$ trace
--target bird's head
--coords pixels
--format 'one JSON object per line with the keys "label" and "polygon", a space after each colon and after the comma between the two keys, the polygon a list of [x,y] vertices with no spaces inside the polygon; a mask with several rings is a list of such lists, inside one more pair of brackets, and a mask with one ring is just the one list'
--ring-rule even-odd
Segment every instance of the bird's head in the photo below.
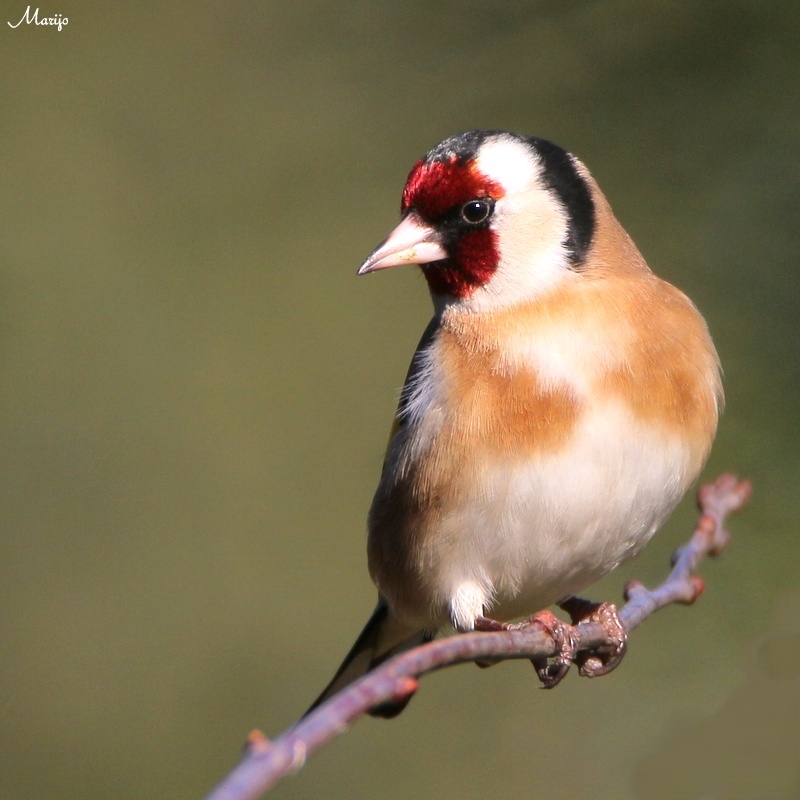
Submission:
{"label": "bird's head", "polygon": [[407,263],[420,265],[436,304],[458,303],[475,310],[510,305],[541,294],[582,267],[595,232],[595,205],[585,169],[572,155],[546,140],[499,131],[475,130],[450,137],[431,150],[411,170],[402,196],[402,221],[382,244],[362,263],[359,275]]}

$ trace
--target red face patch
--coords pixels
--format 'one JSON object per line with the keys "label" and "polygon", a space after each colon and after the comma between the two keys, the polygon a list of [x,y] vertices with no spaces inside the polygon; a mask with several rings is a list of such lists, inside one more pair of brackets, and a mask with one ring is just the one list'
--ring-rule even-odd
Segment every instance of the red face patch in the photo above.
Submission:
{"label": "red face patch", "polygon": [[474,161],[463,162],[454,157],[448,161],[418,162],[409,174],[403,194],[401,208],[403,213],[413,206],[427,220],[434,221],[452,209],[465,203],[472,199],[482,197],[491,197],[498,199],[504,195],[504,191],[498,183],[487,178],[478,171]]}
{"label": "red face patch", "polygon": [[498,258],[497,235],[489,228],[466,232],[457,242],[455,255],[447,260],[421,266],[432,293],[438,295],[449,295],[459,298],[468,297],[480,286],[486,283],[496,271]]}
{"label": "red face patch", "polygon": [[462,206],[472,200],[489,197],[496,200],[505,195],[502,187],[479,172],[474,160],[464,161],[454,157],[447,161],[418,162],[409,175],[402,197],[402,213],[413,209],[427,222],[435,226],[441,224],[443,241],[451,256],[447,260],[424,265],[422,269],[433,294],[465,298],[490,279],[497,268],[499,257],[496,233],[489,227],[472,227],[458,218]]}

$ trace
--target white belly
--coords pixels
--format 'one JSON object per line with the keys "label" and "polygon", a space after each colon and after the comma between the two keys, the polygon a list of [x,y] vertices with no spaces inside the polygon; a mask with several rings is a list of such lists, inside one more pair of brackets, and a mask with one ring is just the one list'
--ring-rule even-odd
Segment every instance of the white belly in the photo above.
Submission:
{"label": "white belly", "polygon": [[677,504],[692,481],[689,450],[681,442],[667,440],[643,427],[619,408],[604,406],[585,413],[566,448],[555,456],[468,466],[460,478],[473,487],[469,500],[442,521],[439,533],[425,544],[429,586],[436,587],[437,596],[431,598],[433,607],[446,608],[451,621],[460,629],[470,629],[476,616],[485,615],[500,619],[529,615],[591,584],[641,549]]}

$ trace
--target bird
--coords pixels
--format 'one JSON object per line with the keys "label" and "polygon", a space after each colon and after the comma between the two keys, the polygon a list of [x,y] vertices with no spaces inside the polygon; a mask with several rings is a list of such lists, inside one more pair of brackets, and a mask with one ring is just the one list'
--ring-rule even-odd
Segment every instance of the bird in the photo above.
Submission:
{"label": "bird", "polygon": [[[724,401],[719,359],[703,316],[682,292],[654,274],[622,226],[588,168],[575,156],[546,139],[499,130],[459,132],[439,143],[412,167],[402,194],[400,223],[357,269],[361,276],[404,265],[417,265],[427,281],[434,313],[416,349],[401,394],[380,478],[368,516],[368,568],[379,594],[377,607],[331,682],[306,713],[386,659],[448,631],[498,630],[523,617],[558,624],[536,613],[558,602],[563,604],[640,551],[669,516],[699,474],[709,454]],[[371,710],[375,716],[395,716],[410,697]],[[568,652],[550,682],[560,680],[572,654]],[[538,664],[541,679],[547,687],[548,673]]]}

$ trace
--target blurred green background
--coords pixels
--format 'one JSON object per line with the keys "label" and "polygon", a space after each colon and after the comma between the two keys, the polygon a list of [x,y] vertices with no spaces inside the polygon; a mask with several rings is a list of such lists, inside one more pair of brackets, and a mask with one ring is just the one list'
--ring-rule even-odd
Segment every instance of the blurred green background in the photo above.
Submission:
{"label": "blurred green background", "polygon": [[[683,288],[705,312],[725,366],[728,404],[706,476],[731,468],[755,481],[753,504],[731,523],[735,543],[722,560],[702,567],[709,589],[695,608],[668,608],[636,633],[624,666],[604,681],[569,680],[555,692],[540,692],[529,664],[505,664],[485,672],[465,666],[429,677],[407,712],[392,723],[363,720],[273,793],[284,798],[479,798],[490,796],[573,798],[800,797],[798,448],[800,371],[800,146],[800,4],[755,2],[352,2],[91,3],[54,0],[40,9],[70,19],[63,31],[17,23],[26,4],[2,0],[0,344],[0,599],[0,798],[190,798],[203,796],[235,762],[251,727],[275,735],[293,721],[328,679],[373,606],[374,590],[365,571],[364,527],[399,386],[431,307],[422,278],[410,270],[356,280],[355,267],[395,223],[402,184],[413,161],[446,135],[472,127],[500,127],[551,138],[584,159],[655,271]],[[641,557],[592,591],[594,598],[616,599],[626,578],[661,579],[670,553],[690,532],[695,514],[689,499]],[[758,777],[755,794],[718,759]],[[709,759],[675,755],[686,742]]]}

